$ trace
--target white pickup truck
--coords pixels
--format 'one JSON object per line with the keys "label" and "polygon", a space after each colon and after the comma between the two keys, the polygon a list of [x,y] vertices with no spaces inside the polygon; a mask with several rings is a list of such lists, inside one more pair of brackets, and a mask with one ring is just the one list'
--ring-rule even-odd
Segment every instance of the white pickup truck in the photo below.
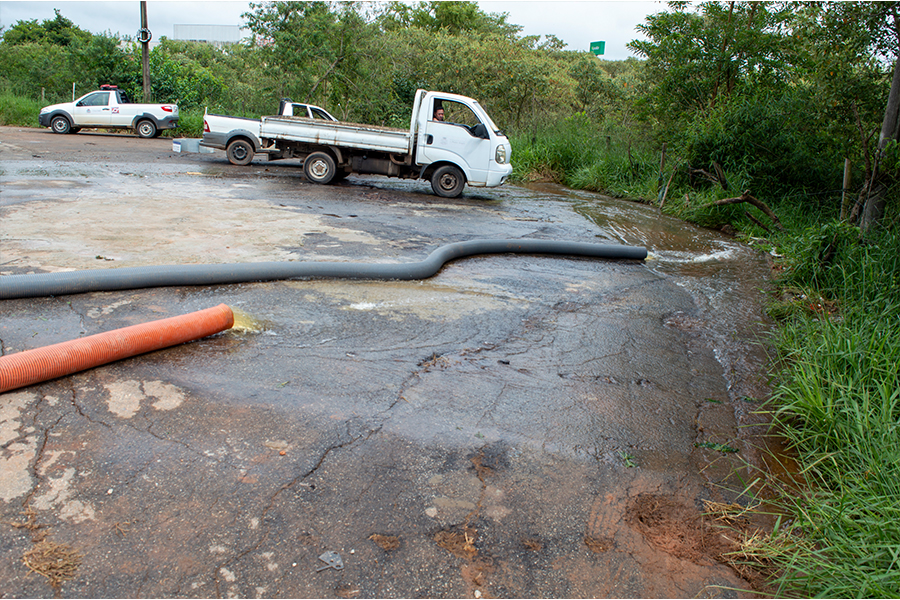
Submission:
{"label": "white pickup truck", "polygon": [[352,173],[383,175],[393,177],[430,180],[433,191],[440,197],[458,197],[466,184],[475,187],[492,187],[504,184],[513,170],[510,164],[511,144],[478,102],[466,96],[417,89],[409,130],[339,122],[315,121],[305,118],[270,116],[261,118],[260,139],[264,146],[274,146],[268,158],[304,158],[304,175],[312,182],[324,184],[339,180]]}
{"label": "white pickup truck", "polygon": [[53,132],[61,134],[76,133],[82,128],[133,129],[137,135],[143,138],[155,138],[163,130],[177,127],[179,117],[178,106],[174,104],[135,104],[130,102],[125,93],[114,86],[101,86],[100,90],[88,93],[73,102],[51,105],[40,109],[39,124],[43,127],[50,127]]}
{"label": "white pickup truck", "polygon": [[[256,119],[226,116],[206,113],[204,117],[204,130],[200,145],[225,151],[230,162],[237,165],[245,165],[251,162],[255,153],[278,152],[272,143],[265,147],[260,139],[261,120]],[[335,117],[323,109],[317,106],[293,102],[290,98],[283,98],[280,103],[278,115],[330,121],[338,121]]]}

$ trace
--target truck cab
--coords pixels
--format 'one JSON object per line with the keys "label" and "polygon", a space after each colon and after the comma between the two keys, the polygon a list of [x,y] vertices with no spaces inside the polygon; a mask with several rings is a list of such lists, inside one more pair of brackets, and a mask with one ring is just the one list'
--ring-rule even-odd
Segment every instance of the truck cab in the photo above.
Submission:
{"label": "truck cab", "polygon": [[[493,187],[503,184],[513,171],[510,163],[511,145],[506,137],[476,100],[459,95],[436,92],[421,92],[417,98],[418,107],[413,113],[418,119],[416,126],[416,164],[429,166],[429,171],[435,172],[443,166],[453,165],[462,170],[466,184],[475,187]],[[451,177],[439,178],[438,186],[451,192],[456,184],[450,170]]]}

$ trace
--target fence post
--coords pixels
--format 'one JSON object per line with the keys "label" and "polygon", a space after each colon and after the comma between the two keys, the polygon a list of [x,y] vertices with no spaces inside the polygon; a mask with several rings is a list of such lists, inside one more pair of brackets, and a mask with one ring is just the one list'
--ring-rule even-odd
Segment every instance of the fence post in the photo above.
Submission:
{"label": "fence post", "polygon": [[667,144],[664,141],[662,144],[658,180],[658,202],[662,202],[663,192],[663,185],[664,171],[666,159]]}
{"label": "fence post", "polygon": [[847,211],[849,204],[849,198],[851,182],[851,163],[849,158],[845,158],[842,189],[842,196],[840,216],[841,221],[845,220],[847,216]]}

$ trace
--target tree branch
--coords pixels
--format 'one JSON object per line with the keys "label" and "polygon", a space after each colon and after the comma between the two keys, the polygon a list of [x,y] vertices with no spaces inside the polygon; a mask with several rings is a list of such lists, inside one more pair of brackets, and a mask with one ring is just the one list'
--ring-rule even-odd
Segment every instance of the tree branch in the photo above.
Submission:
{"label": "tree branch", "polygon": [[730,205],[742,203],[748,203],[758,208],[770,218],[774,226],[779,230],[784,230],[778,218],[775,214],[766,204],[752,196],[748,190],[745,190],[740,197],[730,198],[719,200],[706,206],[708,207]]}

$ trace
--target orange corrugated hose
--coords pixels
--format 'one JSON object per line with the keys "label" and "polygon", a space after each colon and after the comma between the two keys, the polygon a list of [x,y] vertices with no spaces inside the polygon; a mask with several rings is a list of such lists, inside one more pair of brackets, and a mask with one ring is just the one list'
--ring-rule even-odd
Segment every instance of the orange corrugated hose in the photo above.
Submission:
{"label": "orange corrugated hose", "polygon": [[0,357],[0,393],[56,378],[126,358],[199,339],[231,328],[235,322],[233,312],[226,304],[188,314],[123,328],[57,344]]}

